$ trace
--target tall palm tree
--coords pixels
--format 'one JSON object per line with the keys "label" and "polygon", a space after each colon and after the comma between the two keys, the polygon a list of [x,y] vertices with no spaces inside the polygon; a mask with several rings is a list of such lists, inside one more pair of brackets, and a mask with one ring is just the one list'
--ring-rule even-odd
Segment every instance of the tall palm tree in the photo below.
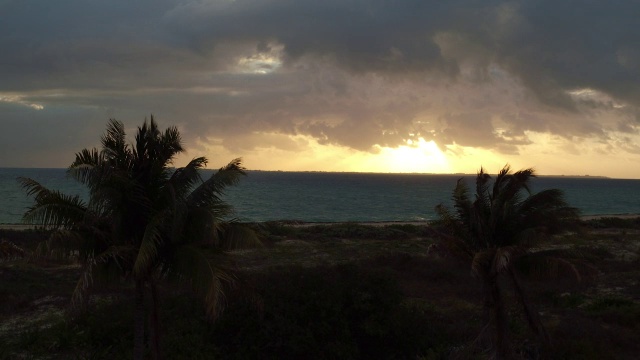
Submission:
{"label": "tall palm tree", "polygon": [[[190,283],[205,302],[208,314],[213,317],[218,311],[223,283],[232,279],[222,262],[225,248],[245,242],[258,242],[255,234],[229,219],[233,208],[222,200],[224,189],[237,183],[245,173],[239,158],[234,160],[204,181],[199,172],[208,164],[205,157],[195,158],[184,167],[176,169],[171,167],[172,161],[183,149],[178,128],[170,127],[161,133],[152,116],[150,122],[145,121],[138,129],[134,145],[127,144],[124,124],[111,119],[101,140],[102,149],[81,150],[68,170],[69,175],[88,187],[90,200],[86,203],[77,196],[69,196],[46,188],[31,179],[18,179],[29,195],[35,196],[35,203],[24,215],[24,221],[57,229],[50,242],[64,243],[84,263],[84,270],[72,297],[72,305],[77,308],[86,302],[86,292],[91,284],[94,274],[102,270],[132,279],[135,284],[135,321],[134,358],[141,359],[144,354],[145,293],[148,287],[152,296],[151,321],[151,351],[155,358],[160,357],[157,282],[170,275]],[[218,249],[218,256],[205,256],[204,248]]]}
{"label": "tall palm tree", "polygon": [[514,265],[527,253],[528,246],[543,237],[565,230],[578,219],[578,210],[567,205],[559,189],[549,189],[533,194],[530,188],[530,182],[536,176],[532,168],[511,173],[510,168],[507,164],[492,181],[492,177],[481,168],[477,175],[475,183],[475,197],[471,198],[470,191],[463,179],[459,179],[453,193],[454,212],[441,204],[436,207],[442,225],[449,231],[450,236],[446,237],[447,243],[456,253],[464,255],[471,261],[472,269],[481,281],[483,286],[485,316],[487,321],[478,339],[483,339],[488,333],[492,334],[493,358],[504,359],[509,357],[509,345],[507,339],[507,319],[500,278],[506,278],[510,281],[530,326],[543,343],[547,344],[549,340],[538,314],[528,302]]}

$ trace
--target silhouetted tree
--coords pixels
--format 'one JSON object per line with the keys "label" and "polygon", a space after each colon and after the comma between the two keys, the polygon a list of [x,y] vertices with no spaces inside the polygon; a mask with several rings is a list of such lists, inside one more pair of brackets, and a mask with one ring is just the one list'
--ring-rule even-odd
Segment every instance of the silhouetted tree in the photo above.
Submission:
{"label": "silhouetted tree", "polygon": [[467,257],[471,262],[472,270],[482,282],[486,322],[477,341],[485,339],[486,335],[492,334],[491,339],[492,352],[495,359],[504,359],[510,357],[510,350],[507,338],[507,318],[500,277],[510,280],[518,300],[522,305],[527,321],[532,329],[545,345],[549,343],[548,336],[538,314],[529,302],[517,274],[515,264],[527,251],[527,247],[543,237],[565,230],[574,223],[578,216],[578,210],[567,205],[559,189],[549,189],[533,194],[530,188],[530,182],[535,176],[533,169],[527,169],[511,173],[508,164],[499,173],[492,182],[492,177],[481,169],[477,175],[475,183],[475,193],[472,199],[468,186],[461,178],[453,191],[453,211],[441,204],[436,207],[442,225],[447,229],[450,236],[446,237],[446,245],[455,252]]}
{"label": "silhouetted tree", "polygon": [[90,199],[86,203],[78,196],[70,196],[45,188],[34,180],[23,178],[19,179],[24,189],[35,198],[35,203],[24,215],[24,221],[56,229],[48,245],[48,250],[78,257],[85,266],[72,297],[72,308],[81,308],[86,302],[87,292],[95,277],[102,274],[133,279],[135,286],[135,323],[134,358],[142,360],[144,353],[145,294],[149,288],[151,296],[150,332],[151,352],[155,358],[160,358],[157,282],[170,276],[189,283],[203,299],[209,315],[213,318],[218,312],[224,283],[232,279],[225,260],[225,250],[244,243],[258,243],[254,233],[229,219],[233,208],[221,199],[225,188],[236,184],[246,172],[237,158],[205,180],[201,179],[200,170],[208,164],[205,157],[195,158],[184,167],[176,169],[171,167],[172,161],[183,149],[178,128],[170,127],[161,133],[152,116],[150,122],[145,121],[138,129],[133,145],[127,144],[123,123],[111,119],[101,140],[102,149],[81,150],[68,170],[69,175],[88,187]]}

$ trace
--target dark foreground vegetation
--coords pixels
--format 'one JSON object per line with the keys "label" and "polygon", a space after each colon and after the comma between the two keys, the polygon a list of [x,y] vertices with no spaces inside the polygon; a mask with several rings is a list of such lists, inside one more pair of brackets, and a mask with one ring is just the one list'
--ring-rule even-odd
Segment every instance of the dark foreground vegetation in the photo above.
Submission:
{"label": "dark foreground vegetation", "polygon": [[[209,163],[205,157],[195,157],[183,167],[173,168],[173,161],[184,149],[178,129],[174,126],[161,131],[152,115],[150,122],[146,120],[138,128],[133,143],[128,144],[124,124],[114,119],[110,120],[101,139],[101,148],[81,149],[66,174],[86,187],[89,195],[87,200],[46,187],[33,179],[17,178],[25,192],[35,200],[23,216],[23,222],[54,230],[43,245],[34,254],[52,258],[72,260],[82,268],[70,301],[72,313],[80,317],[87,312],[95,286],[123,285],[127,282],[135,284],[135,297],[123,297],[134,303],[133,359],[143,360],[148,348],[153,359],[163,359],[160,306],[165,295],[162,290],[163,282],[172,281],[188,286],[197,293],[209,319],[214,320],[220,314],[225,287],[233,281],[233,274],[229,272],[227,251],[245,246],[259,246],[256,232],[233,219],[233,208],[222,199],[225,189],[236,184],[246,173],[240,159],[235,159],[205,179],[199,172]],[[5,242],[7,257],[11,258],[26,252],[11,243]]]}
{"label": "dark foreground vegetation", "polygon": [[[487,358],[490,353],[469,348],[482,326],[483,290],[467,263],[462,264],[444,248],[437,246],[438,234],[434,227],[407,225],[370,226],[353,224],[302,226],[280,223],[267,223],[256,227],[266,245],[262,248],[232,252],[237,270],[234,285],[226,291],[226,308],[216,322],[207,320],[206,312],[189,288],[179,283],[162,283],[160,308],[163,355],[166,359],[413,359]],[[556,359],[635,359],[640,350],[637,339],[640,332],[640,221],[613,219],[585,221],[574,233],[556,236],[532,249],[553,257],[569,259],[581,269],[579,275],[560,271],[553,276],[520,269],[529,276],[522,280],[551,340],[551,350],[545,356]],[[73,263],[33,257],[37,244],[48,236],[47,232],[0,230],[0,239],[5,239],[0,266],[0,359],[99,359],[132,358],[135,287],[129,283],[111,287],[96,287],[85,313],[73,316],[66,312],[81,269]],[[541,349],[512,293],[505,293],[510,341],[516,358],[541,359]],[[9,250],[9,242],[24,252]]]}

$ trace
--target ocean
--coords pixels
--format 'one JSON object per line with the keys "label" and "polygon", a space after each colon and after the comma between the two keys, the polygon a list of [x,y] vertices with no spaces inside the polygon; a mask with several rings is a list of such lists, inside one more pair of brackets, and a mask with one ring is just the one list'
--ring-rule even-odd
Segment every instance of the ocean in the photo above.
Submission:
{"label": "ocean", "polygon": [[[237,219],[244,221],[298,220],[308,222],[339,222],[422,221],[436,219],[434,208],[439,203],[450,204],[451,192],[459,178],[465,178],[469,185],[473,187],[474,175],[383,174],[363,173],[290,172],[250,171],[238,186],[229,188],[224,199],[235,207]],[[548,177],[542,176],[533,180],[532,187],[534,192],[550,188],[562,189],[570,205],[579,208],[584,215],[640,214],[640,180],[613,179],[597,177]],[[0,224],[16,224],[21,222],[22,215],[31,202],[15,179],[20,176],[31,178],[50,188],[70,194],[78,194],[86,197],[86,188],[66,176],[66,169],[30,169],[0,168]],[[210,171],[202,176],[211,175]]]}

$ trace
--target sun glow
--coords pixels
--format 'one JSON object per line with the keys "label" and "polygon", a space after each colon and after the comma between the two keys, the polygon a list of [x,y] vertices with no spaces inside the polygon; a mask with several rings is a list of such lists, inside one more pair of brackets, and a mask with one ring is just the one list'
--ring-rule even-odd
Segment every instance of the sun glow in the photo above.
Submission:
{"label": "sun glow", "polygon": [[[269,139],[269,145],[265,147],[250,147],[230,149],[223,145],[222,139],[203,139],[198,145],[199,151],[207,153],[212,162],[217,164],[216,158],[221,160],[242,157],[247,168],[257,170],[314,171],[360,172],[393,173],[450,173],[455,169],[449,164],[448,156],[443,153],[435,142],[427,141],[422,138],[406,141],[406,145],[395,147],[385,147],[377,146],[373,152],[356,150],[333,144],[321,144],[314,138],[302,135],[291,136],[282,134],[266,133],[257,133],[242,139],[239,144],[250,144],[254,136]],[[185,154],[179,161],[186,161],[196,155],[197,151]]]}
{"label": "sun glow", "polygon": [[445,155],[433,140],[427,141],[421,137],[416,140],[406,140],[407,145],[402,145],[395,148],[382,147],[380,153],[374,156],[373,160],[377,165],[377,171],[385,172],[414,173],[447,173],[452,171]]}

